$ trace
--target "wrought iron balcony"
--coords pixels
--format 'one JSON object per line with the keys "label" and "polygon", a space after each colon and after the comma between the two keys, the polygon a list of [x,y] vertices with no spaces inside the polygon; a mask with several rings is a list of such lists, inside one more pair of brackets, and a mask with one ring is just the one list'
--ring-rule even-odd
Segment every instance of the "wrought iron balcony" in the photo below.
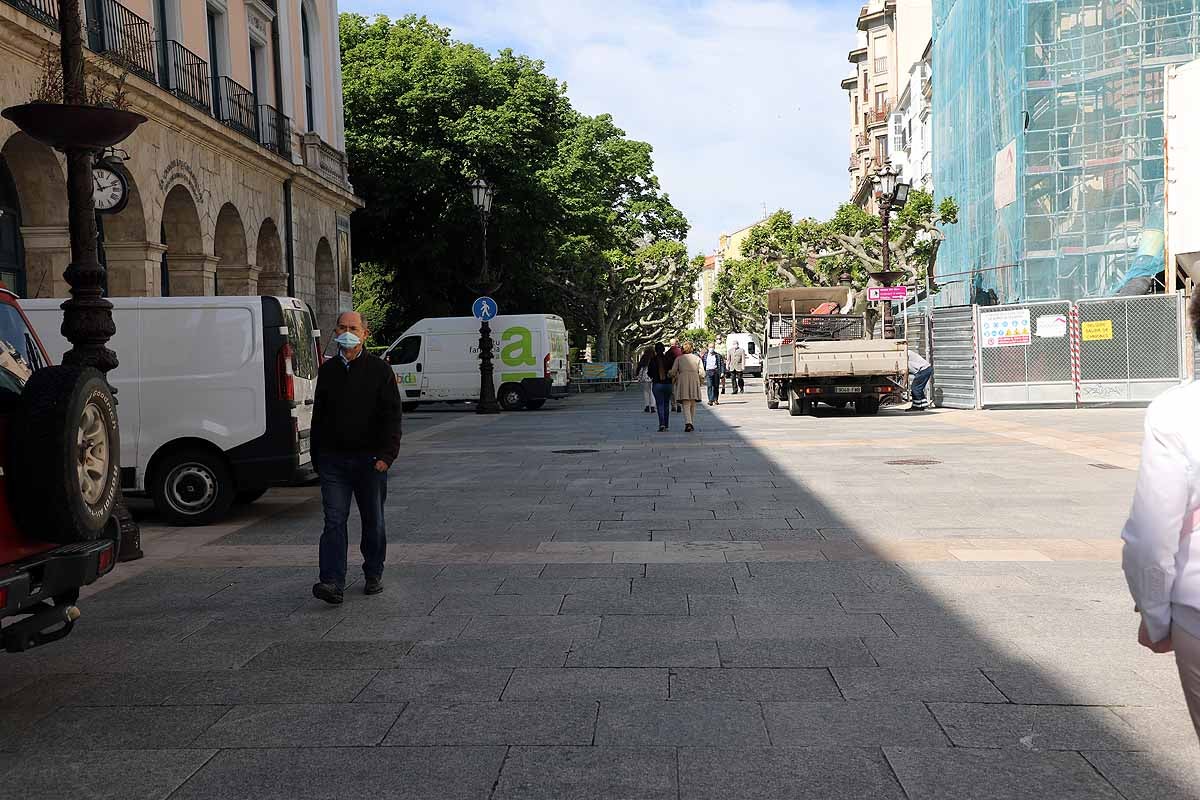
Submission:
{"label": "wrought iron balcony", "polygon": [[174,40],[163,40],[158,42],[159,60],[159,84],[166,90],[185,102],[207,113],[211,113],[211,95],[208,63]]}
{"label": "wrought iron balcony", "polygon": [[284,157],[290,158],[292,150],[291,141],[291,126],[290,119],[271,105],[263,104],[258,106],[259,128],[258,126],[260,144]]}
{"label": "wrought iron balcony", "polygon": [[151,24],[115,0],[87,0],[88,19],[87,40],[89,49],[104,56],[125,69],[150,81],[155,82],[155,34]]}
{"label": "wrought iron balcony", "polygon": [[855,136],[855,141],[856,149],[861,150],[869,149],[870,145],[870,139],[866,134],[860,133]]}
{"label": "wrought iron balcony", "polygon": [[861,160],[860,156],[856,154],[852,154],[849,159],[849,170],[853,171],[858,169],[861,165]]}
{"label": "wrought iron balcony", "polygon": [[237,83],[227,76],[220,76],[214,96],[216,118],[229,127],[245,135],[258,141],[258,130],[257,103],[253,92]]}
{"label": "wrought iron balcony", "polygon": [[57,30],[58,25],[57,16],[57,0],[2,0],[2,1],[47,25]]}
{"label": "wrought iron balcony", "polygon": [[867,112],[866,117],[866,125],[871,126],[886,123],[892,111],[892,106],[890,102],[882,104]]}

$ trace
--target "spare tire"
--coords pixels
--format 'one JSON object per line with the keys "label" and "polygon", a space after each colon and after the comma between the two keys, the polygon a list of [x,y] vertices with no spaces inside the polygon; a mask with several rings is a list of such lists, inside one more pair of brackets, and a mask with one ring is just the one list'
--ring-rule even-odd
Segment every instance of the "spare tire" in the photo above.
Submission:
{"label": "spare tire", "polygon": [[107,534],[109,521],[120,495],[119,438],[115,401],[103,374],[94,369],[71,366],[48,366],[34,372],[23,389],[20,403],[12,419],[7,478],[10,507],[21,532],[26,536],[60,544],[94,540]]}

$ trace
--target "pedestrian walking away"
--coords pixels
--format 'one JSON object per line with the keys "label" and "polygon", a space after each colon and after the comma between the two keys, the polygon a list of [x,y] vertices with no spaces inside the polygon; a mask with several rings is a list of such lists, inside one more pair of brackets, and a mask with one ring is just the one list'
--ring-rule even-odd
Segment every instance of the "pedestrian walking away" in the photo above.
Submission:
{"label": "pedestrian walking away", "polygon": [[675,397],[682,406],[685,422],[685,433],[694,431],[695,408],[701,397],[701,383],[703,372],[700,358],[694,354],[692,345],[688,343],[683,346],[683,355],[676,359],[670,370],[670,375],[674,380]]}
{"label": "pedestrian walking away", "polygon": [[651,413],[655,404],[652,388],[652,381],[649,372],[649,367],[656,355],[653,347],[647,347],[642,353],[637,366],[637,379],[642,388],[644,404],[644,412]]}
{"label": "pedestrian walking away", "polygon": [[386,547],[384,515],[387,487],[387,471],[398,455],[402,432],[401,399],[394,375],[389,365],[364,349],[369,332],[360,314],[346,311],[338,317],[335,338],[339,354],[319,367],[312,418],[311,453],[320,481],[324,520],[319,552],[319,582],[313,586],[313,596],[332,604],[341,604],[346,583],[348,539],[347,523],[352,497],[356,502],[362,519],[361,548],[365,580],[364,592],[369,595],[381,593]]}
{"label": "pedestrian walking away", "polygon": [[738,342],[734,341],[727,358],[733,395],[745,391],[744,374],[746,353],[741,348]]}
{"label": "pedestrian walking away", "polygon": [[912,404],[909,411],[922,411],[930,408],[930,403],[926,395],[926,390],[933,373],[933,368],[930,362],[915,351],[910,349],[908,353],[908,371],[910,378],[910,387]]}
{"label": "pedestrian walking away", "polygon": [[717,350],[714,342],[705,352],[702,358],[707,381],[708,405],[712,406],[719,403],[719,390],[720,380],[725,370],[725,360]]}
{"label": "pedestrian walking away", "polygon": [[655,349],[655,356],[650,365],[649,370],[652,383],[652,391],[658,416],[659,432],[668,431],[673,391],[671,372],[674,360],[669,355],[662,344],[656,344]]}
{"label": "pedestrian walking away", "polygon": [[[672,364],[679,357],[683,354],[683,350],[678,339],[679,338],[672,338],[667,353]],[[681,406],[678,402],[673,400],[673,410],[676,412],[682,412]]]}
{"label": "pedestrian walking away", "polygon": [[[1195,731],[1200,738],[1200,491],[1193,478],[1200,470],[1200,417],[1195,411],[1200,401],[1200,383],[1190,383],[1165,392],[1151,404],[1146,414],[1142,458],[1131,511],[1122,533],[1124,574],[1141,620],[1137,641],[1154,653],[1173,653]],[[1200,294],[1192,296],[1190,317],[1200,336]]]}

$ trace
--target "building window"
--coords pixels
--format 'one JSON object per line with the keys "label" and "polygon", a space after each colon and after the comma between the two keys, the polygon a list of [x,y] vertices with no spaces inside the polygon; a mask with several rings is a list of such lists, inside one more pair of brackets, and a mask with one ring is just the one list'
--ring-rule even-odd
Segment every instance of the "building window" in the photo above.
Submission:
{"label": "building window", "polygon": [[221,96],[220,77],[227,72],[226,61],[227,33],[225,26],[226,20],[224,14],[210,6],[207,10],[207,20],[209,59],[212,98],[214,112],[220,115],[222,107]]}
{"label": "building window", "polygon": [[876,112],[885,112],[888,110],[889,100],[888,91],[885,89],[876,90],[874,108]]}
{"label": "building window", "polygon": [[314,98],[311,39],[309,22],[306,8],[302,4],[301,9],[302,43],[303,49],[303,65],[305,92],[305,102],[307,130],[311,132],[315,130]]}
{"label": "building window", "polygon": [[263,68],[265,59],[265,51],[263,47],[252,44],[250,51],[251,85],[251,89],[254,96],[256,105],[264,103],[265,99],[261,91],[260,76],[260,70]]}
{"label": "building window", "polygon": [[876,136],[875,159],[877,165],[881,165],[888,162],[889,158],[888,136]]}

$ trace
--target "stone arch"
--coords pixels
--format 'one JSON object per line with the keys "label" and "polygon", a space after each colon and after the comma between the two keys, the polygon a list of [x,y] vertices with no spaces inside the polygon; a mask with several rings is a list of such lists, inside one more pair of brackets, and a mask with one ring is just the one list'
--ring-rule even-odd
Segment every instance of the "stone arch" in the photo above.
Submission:
{"label": "stone arch", "polygon": [[318,242],[314,263],[315,267],[316,293],[316,310],[319,326],[322,331],[332,331],[339,311],[339,296],[337,284],[337,273],[331,246],[327,238],[323,237]]}
{"label": "stone arch", "polygon": [[257,293],[257,269],[249,265],[245,226],[240,213],[232,203],[225,203],[218,212],[214,235],[214,251],[217,258],[214,293],[220,295],[249,295]]}
{"label": "stone arch", "polygon": [[99,214],[100,255],[107,271],[107,292],[113,297],[138,296],[155,296],[159,291],[161,257],[164,249],[162,244],[150,241],[144,203],[137,181],[125,166],[117,167],[124,176],[128,185],[126,206],[118,214]]}
{"label": "stone arch", "polygon": [[214,281],[217,259],[213,256],[204,253],[200,217],[194,198],[182,184],[176,184],[169,191],[164,201],[160,230],[160,240],[164,248],[161,259],[160,280],[160,293],[164,296],[186,296],[209,295],[214,294]]}
{"label": "stone arch", "polygon": [[38,297],[66,296],[67,286],[62,276],[70,260],[67,199],[64,172],[54,151],[21,132],[17,132],[7,139],[0,151],[0,158],[7,170],[10,193],[15,195],[15,202],[9,201],[20,223],[15,226],[9,225],[7,236],[14,238],[13,251],[19,254],[19,260],[11,266],[18,267],[9,279],[13,284],[10,288],[25,296]]}
{"label": "stone arch", "polygon": [[285,296],[288,291],[288,280],[283,258],[280,235],[275,222],[270,218],[266,218],[260,227],[255,250],[255,261],[259,270],[258,285],[258,293],[273,296]]}

